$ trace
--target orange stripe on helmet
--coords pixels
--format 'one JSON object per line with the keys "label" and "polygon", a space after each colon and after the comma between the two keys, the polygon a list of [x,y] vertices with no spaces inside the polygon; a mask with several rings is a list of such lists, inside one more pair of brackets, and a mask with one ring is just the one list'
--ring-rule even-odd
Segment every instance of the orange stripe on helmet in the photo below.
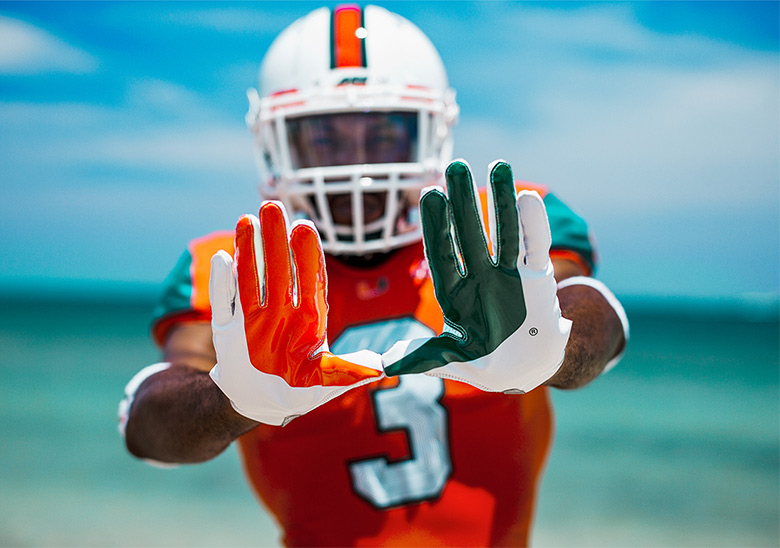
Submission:
{"label": "orange stripe on helmet", "polygon": [[344,5],[334,9],[332,16],[331,68],[354,67],[366,67],[364,38],[363,23],[363,13],[360,7],[356,5]]}

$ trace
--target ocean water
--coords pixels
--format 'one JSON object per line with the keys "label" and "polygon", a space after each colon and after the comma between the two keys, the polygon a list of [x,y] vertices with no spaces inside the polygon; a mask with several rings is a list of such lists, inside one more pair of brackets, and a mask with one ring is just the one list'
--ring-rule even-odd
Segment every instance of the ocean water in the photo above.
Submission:
{"label": "ocean water", "polygon": [[[778,318],[759,321],[706,313],[681,316],[675,311],[630,312],[633,340],[621,365],[581,391],[555,392],[557,437],[541,490],[533,545],[542,546],[779,546],[779,372]],[[244,482],[238,459],[233,447],[211,462],[168,470],[156,469],[128,456],[116,431],[116,407],[125,382],[140,368],[159,359],[145,331],[151,306],[145,301],[78,305],[61,301],[26,303],[5,299],[0,306],[0,546],[279,546],[277,529]]]}

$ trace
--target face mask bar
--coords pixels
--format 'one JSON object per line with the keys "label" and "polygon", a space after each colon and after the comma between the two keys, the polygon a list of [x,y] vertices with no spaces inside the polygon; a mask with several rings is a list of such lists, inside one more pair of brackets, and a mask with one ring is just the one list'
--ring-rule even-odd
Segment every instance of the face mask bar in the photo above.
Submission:
{"label": "face mask bar", "polygon": [[[458,116],[453,93],[436,94],[426,89],[383,86],[343,86],[314,93],[289,92],[260,99],[255,90],[249,90],[250,109],[246,119],[256,136],[258,165],[267,178],[260,183],[263,198],[280,199],[293,215],[309,217],[320,231],[324,251],[334,254],[359,254],[385,251],[421,240],[417,204],[421,188],[439,182],[443,168],[451,157],[450,127]],[[409,156],[417,161],[296,168],[290,153],[288,124],[291,119],[328,114],[370,114],[374,113],[416,115],[416,152]],[[334,223],[327,198],[339,194],[351,195],[352,223],[348,225]],[[367,225],[363,219],[363,193],[385,193],[384,217]]]}
{"label": "face mask bar", "polygon": [[[281,188],[278,197],[288,208],[302,213],[313,221],[320,231],[324,249],[333,254],[359,254],[387,250],[414,242],[421,238],[417,208],[420,189],[428,179],[420,166],[413,164],[376,164],[371,165],[322,167],[297,170],[295,180]],[[364,223],[363,195],[370,192],[384,195],[385,213],[380,219],[368,224]],[[338,224],[334,221],[328,199],[338,195],[349,195],[351,199],[352,224],[348,225]]]}

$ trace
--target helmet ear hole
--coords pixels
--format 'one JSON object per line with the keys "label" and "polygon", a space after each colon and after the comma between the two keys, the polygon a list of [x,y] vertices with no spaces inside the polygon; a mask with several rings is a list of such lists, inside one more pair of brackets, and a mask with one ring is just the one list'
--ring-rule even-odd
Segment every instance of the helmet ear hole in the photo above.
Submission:
{"label": "helmet ear hole", "polygon": [[[320,231],[324,251],[334,254],[361,254],[387,251],[422,239],[417,204],[421,188],[438,183],[451,157],[452,130],[458,111],[439,53],[420,29],[402,17],[376,6],[319,8],[288,26],[271,45],[261,65],[259,92],[250,97],[250,112],[246,117],[255,136],[257,163],[265,183],[260,195],[282,200],[292,215],[311,219]],[[387,149],[370,150],[364,136],[365,151],[338,138],[329,149],[317,133],[322,128],[315,121],[335,120],[339,116],[346,120],[390,119],[405,130],[405,152],[398,146],[395,154],[386,153]],[[347,217],[335,208],[336,204],[352,214]],[[313,152],[315,141],[321,148]]]}

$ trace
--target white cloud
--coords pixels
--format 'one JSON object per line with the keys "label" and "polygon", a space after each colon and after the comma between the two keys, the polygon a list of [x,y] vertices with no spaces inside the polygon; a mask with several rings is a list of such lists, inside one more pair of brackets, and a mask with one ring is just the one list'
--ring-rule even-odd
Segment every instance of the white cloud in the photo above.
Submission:
{"label": "white cloud", "polygon": [[104,165],[108,164],[118,168],[127,167],[176,169],[181,171],[206,170],[228,177],[252,174],[252,159],[251,138],[248,132],[241,125],[231,126],[207,126],[199,125],[195,127],[151,128],[147,131],[109,135],[99,140],[85,143],[81,150],[80,160],[97,162]]}
{"label": "white cloud", "polygon": [[[640,26],[621,3],[564,11],[505,3],[485,3],[487,16],[505,10],[474,42],[464,39],[464,31],[487,28],[484,18],[467,23],[454,17],[433,19],[435,39],[445,57],[464,112],[456,136],[456,153],[467,157],[481,183],[488,163],[500,155],[511,162],[518,177],[549,185],[588,219],[597,234],[606,260],[601,273],[616,291],[631,293],[730,293],[772,287],[765,279],[776,280],[777,260],[753,263],[778,241],[762,235],[777,233],[780,151],[777,55],[688,34],[665,35]],[[244,110],[232,112],[216,94],[202,95],[175,82],[144,78],[129,81],[122,105],[0,103],[0,125],[5,139],[0,150],[0,179],[11,197],[0,220],[6,230],[24,231],[28,210],[41,207],[61,217],[61,225],[83,226],[93,209],[108,217],[125,215],[123,226],[111,225],[119,242],[169,239],[143,236],[143,232],[156,233],[172,218],[188,219],[175,227],[182,242],[191,228],[210,230],[217,215],[220,227],[232,225],[235,212],[256,208],[250,136],[241,119]],[[154,22],[244,32],[251,25],[270,25],[267,20],[242,20],[243,9],[187,15],[183,9],[172,15],[160,12]],[[0,73],[8,71],[7,46],[0,43]],[[5,41],[8,19],[0,18],[0,41]],[[84,255],[100,244],[85,237]],[[720,260],[723,248],[731,250],[729,265]],[[148,13],[117,9],[140,19]],[[278,30],[293,19],[289,14],[274,28]],[[252,74],[255,67],[246,67],[240,73]],[[673,277],[659,270],[672,267]],[[44,37],[59,40],[31,26]],[[429,26],[412,16],[425,30]],[[142,276],[140,268],[129,276]]]}
{"label": "white cloud", "polygon": [[0,15],[0,74],[32,75],[50,73],[88,73],[94,71],[98,65],[97,59],[88,53],[70,45],[61,39],[42,29],[26,22]]}
{"label": "white cloud", "polygon": [[[486,89],[496,113],[471,118],[465,108],[456,141],[458,150],[480,168],[497,155],[514,162],[517,175],[548,182],[585,208],[634,207],[644,211],[663,210],[669,206],[668,193],[679,207],[722,205],[733,202],[740,207],[748,204],[777,205],[780,158],[780,132],[777,121],[780,116],[780,78],[776,54],[753,51],[691,35],[665,36],[641,27],[621,8],[593,8],[586,13],[554,14],[545,10],[517,15],[517,23],[522,25],[522,55],[513,54],[526,69],[507,70],[500,75],[501,92],[493,92],[484,84],[492,79],[476,77]],[[577,47],[593,48],[595,44],[616,52],[631,52],[630,61],[616,60],[615,56],[581,55]],[[496,72],[497,65],[513,66],[508,58],[478,70]],[[505,90],[518,89],[518,96]]]}
{"label": "white cloud", "polygon": [[[16,102],[0,103],[0,126],[16,138],[7,142],[0,150],[0,175],[6,172],[7,180],[16,185],[29,184],[31,174],[50,173],[50,169],[90,169],[97,166],[118,170],[164,170],[190,174],[203,171],[234,177],[254,176],[251,135],[241,119],[226,120],[207,108],[194,96],[161,82],[151,82],[132,92],[134,98],[127,107],[109,108],[86,104],[61,103],[43,104]],[[170,102],[179,103],[179,109],[168,113],[169,118],[161,122],[159,112]],[[178,116],[189,110],[189,117]]]}
{"label": "white cloud", "polygon": [[647,200],[667,191],[687,205],[723,202],[735,186],[739,187],[738,201],[759,201],[769,198],[777,183],[779,157],[777,119],[777,86],[761,67],[746,67],[729,71],[681,72],[663,70],[627,71],[612,76],[618,91],[602,88],[600,98],[590,97],[581,101],[576,97],[549,94],[540,106],[549,122],[545,129],[535,132],[532,141],[523,144],[529,158],[547,157],[554,174],[568,167],[569,175],[586,174],[605,188],[620,188],[632,204],[648,208],[666,206],[663,200]]}
{"label": "white cloud", "polygon": [[543,10],[529,21],[520,15],[505,20],[513,32],[496,38],[489,49],[504,52],[505,58],[482,62],[467,52],[465,65],[451,65],[452,74],[467,73],[460,101],[465,104],[456,138],[456,153],[467,157],[482,183],[488,162],[499,156],[510,161],[517,177],[546,184],[585,216],[596,233],[605,259],[600,275],[619,293],[708,295],[777,290],[777,228],[780,221],[780,75],[776,52],[758,51],[689,34],[666,36],[642,27],[619,8],[598,7],[582,19]]}
{"label": "white cloud", "polygon": [[143,78],[129,81],[124,99],[127,104],[123,106],[123,110],[135,112],[146,119],[153,121],[159,126],[193,122],[207,124],[223,117],[222,112],[215,110],[213,105],[209,105],[202,95],[184,86],[167,81],[149,78]]}
{"label": "white cloud", "polygon": [[[657,32],[641,25],[634,16],[635,8],[629,4],[588,5],[579,9],[567,10],[540,8],[512,10],[502,28],[507,32],[511,30],[514,35],[527,37],[529,41],[541,43],[552,52],[564,52],[569,56],[581,59],[590,55],[603,54],[601,61],[625,62],[627,58],[632,63],[642,60],[648,62],[663,60],[667,63],[699,63],[703,60],[712,61],[711,54],[717,52],[719,57],[735,50],[733,45],[722,43],[694,33],[682,33],[672,34]],[[732,54],[726,59],[717,59],[718,63],[733,58]]]}
{"label": "white cloud", "polygon": [[162,16],[163,21],[191,27],[204,28],[222,32],[232,32],[277,33],[292,22],[296,16],[301,16],[308,12],[308,8],[297,8],[279,9],[271,4],[267,10],[261,4],[248,8],[216,8],[165,12]]}

